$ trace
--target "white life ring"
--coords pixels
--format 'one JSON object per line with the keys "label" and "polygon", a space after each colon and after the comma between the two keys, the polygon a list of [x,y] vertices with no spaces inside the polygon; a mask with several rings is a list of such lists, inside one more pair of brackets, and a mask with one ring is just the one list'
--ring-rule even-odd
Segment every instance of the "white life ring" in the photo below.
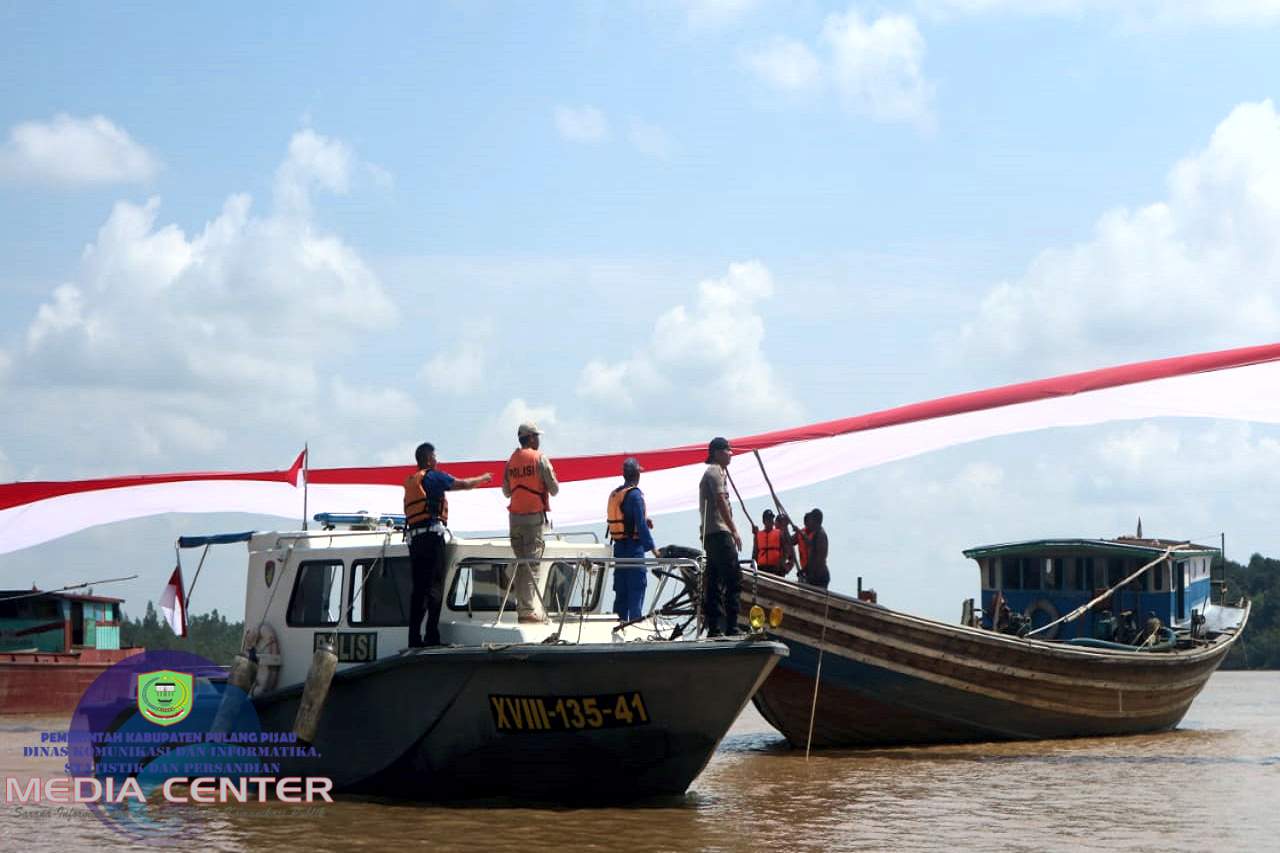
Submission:
{"label": "white life ring", "polygon": [[[1042,611],[1047,615],[1046,625],[1054,622],[1059,619],[1060,613],[1050,600],[1046,598],[1040,598],[1030,604],[1024,612],[1025,617],[1032,619],[1032,630],[1035,630],[1034,617],[1035,611]],[[1057,637],[1060,625],[1054,625],[1047,630],[1035,635],[1039,639],[1053,640]]]}
{"label": "white life ring", "polygon": [[282,661],[277,634],[270,624],[264,622],[257,628],[246,628],[242,645],[242,653],[247,654],[251,649],[256,653],[258,666],[256,678],[249,695],[256,696],[271,691],[277,686]]}

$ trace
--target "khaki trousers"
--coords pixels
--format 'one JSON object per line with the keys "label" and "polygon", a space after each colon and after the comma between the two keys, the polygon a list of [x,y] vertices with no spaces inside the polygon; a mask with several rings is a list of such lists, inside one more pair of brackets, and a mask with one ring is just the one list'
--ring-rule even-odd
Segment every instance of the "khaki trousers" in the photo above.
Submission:
{"label": "khaki trousers", "polygon": [[539,596],[542,592],[544,584],[544,570],[540,561],[544,551],[543,524],[539,522],[524,524],[512,522],[510,526],[510,541],[515,556],[519,558],[528,558],[537,562],[517,563],[517,576],[515,582],[518,612],[521,616],[545,619],[545,612]]}

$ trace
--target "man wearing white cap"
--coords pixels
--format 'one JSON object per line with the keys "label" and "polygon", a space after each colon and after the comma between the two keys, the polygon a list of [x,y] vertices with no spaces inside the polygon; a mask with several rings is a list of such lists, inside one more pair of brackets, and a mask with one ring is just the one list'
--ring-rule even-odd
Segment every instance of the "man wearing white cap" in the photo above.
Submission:
{"label": "man wearing white cap", "polygon": [[559,493],[559,485],[549,459],[540,452],[540,431],[535,423],[526,422],[519,425],[517,435],[520,445],[510,458],[504,471],[503,494],[509,498],[509,526],[512,549],[517,558],[528,558],[530,562],[517,564],[516,589],[520,622],[544,622],[546,616],[540,599],[543,585],[543,570],[540,562],[544,548],[543,530],[548,526],[549,498]]}

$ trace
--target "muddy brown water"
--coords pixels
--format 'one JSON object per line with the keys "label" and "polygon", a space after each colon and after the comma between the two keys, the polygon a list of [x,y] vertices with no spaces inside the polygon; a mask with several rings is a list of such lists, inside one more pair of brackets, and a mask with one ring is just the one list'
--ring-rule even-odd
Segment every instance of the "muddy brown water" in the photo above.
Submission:
{"label": "muddy brown water", "polygon": [[[1216,673],[1176,732],[1135,737],[814,753],[810,759],[791,749],[749,706],[685,798],[641,807],[582,809],[435,806],[351,798],[316,807],[271,804],[183,808],[181,826],[173,839],[178,849],[205,851],[307,850],[334,851],[421,849],[505,851],[572,849],[635,851],[950,850],[1280,850],[1280,672]],[[143,845],[104,826],[84,806],[22,807],[0,801],[0,851],[142,850]],[[0,777],[56,776],[62,759],[23,757],[22,748],[38,742],[40,731],[65,727],[66,720],[0,717]]]}

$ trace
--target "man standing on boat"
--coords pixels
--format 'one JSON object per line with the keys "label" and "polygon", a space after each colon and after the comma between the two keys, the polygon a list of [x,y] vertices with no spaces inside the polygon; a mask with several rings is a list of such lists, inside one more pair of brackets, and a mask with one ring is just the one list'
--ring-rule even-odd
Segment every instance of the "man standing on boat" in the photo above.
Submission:
{"label": "man standing on boat", "polygon": [[704,612],[708,637],[736,634],[741,578],[738,557],[742,542],[734,523],[728,495],[727,469],[733,454],[728,439],[717,437],[709,441],[707,467],[699,485],[699,507],[701,519],[701,535],[706,556],[706,570]]}
{"label": "man standing on boat", "polygon": [[[608,535],[613,544],[613,554],[616,559],[643,558],[646,552],[652,552],[657,557],[657,550],[650,531],[651,523],[648,519],[643,494],[638,486],[642,466],[634,457],[628,457],[622,464],[623,485],[611,491],[607,506]],[[615,594],[613,609],[621,621],[626,622],[640,619],[643,614],[643,603],[647,582],[647,571],[643,565],[628,566],[619,564],[614,570],[613,587]]]}
{"label": "man standing on boat", "polygon": [[[415,458],[418,468],[404,483],[405,536],[409,549],[412,577],[410,606],[409,647],[440,646],[439,623],[445,577],[445,546],[449,540],[447,491],[472,489],[491,480],[493,475],[486,473],[470,478],[458,479],[436,468],[437,462],[434,445],[425,441],[415,449]],[[425,638],[423,632],[424,612],[426,617]]]}
{"label": "man standing on boat", "polygon": [[807,542],[807,560],[799,579],[804,583],[824,588],[828,587],[830,579],[827,562],[828,550],[828,539],[826,531],[822,528],[823,516],[821,509],[815,508],[805,515],[805,529],[801,534]]}
{"label": "man standing on boat", "polygon": [[549,459],[539,451],[541,432],[533,422],[519,424],[517,435],[520,446],[510,457],[504,473],[503,494],[509,498],[509,526],[511,546],[516,557],[531,560],[517,564],[516,589],[520,622],[545,622],[545,612],[541,602],[543,571],[541,563],[544,547],[544,531],[548,525],[549,497],[558,494],[559,485]]}
{"label": "man standing on boat", "polygon": [[784,535],[782,530],[775,526],[775,515],[773,510],[765,509],[762,518],[763,528],[753,528],[753,543],[752,558],[761,570],[774,575],[783,576],[786,572],[784,557]]}

